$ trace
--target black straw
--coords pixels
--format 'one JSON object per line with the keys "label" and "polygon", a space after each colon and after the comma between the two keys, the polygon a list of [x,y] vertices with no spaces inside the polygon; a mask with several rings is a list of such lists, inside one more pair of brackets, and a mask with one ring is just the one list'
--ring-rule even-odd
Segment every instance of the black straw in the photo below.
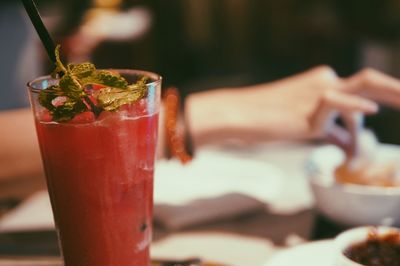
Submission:
{"label": "black straw", "polygon": [[53,63],[56,63],[55,50],[55,45],[51,37],[42,20],[36,5],[33,0],[22,0],[24,7],[32,22],[32,23],[36,30],[45,48],[50,59]]}

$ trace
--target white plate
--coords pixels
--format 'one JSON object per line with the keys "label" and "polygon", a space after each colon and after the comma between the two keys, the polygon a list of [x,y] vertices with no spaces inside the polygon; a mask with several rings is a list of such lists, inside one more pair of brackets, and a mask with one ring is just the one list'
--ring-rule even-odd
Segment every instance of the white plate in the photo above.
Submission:
{"label": "white plate", "polygon": [[259,266],[264,264],[267,259],[272,257],[276,253],[276,249],[272,242],[262,238],[244,236],[236,234],[217,232],[200,232],[185,232],[173,234],[151,244],[151,254],[153,258],[180,259],[186,259],[190,257],[198,257],[207,261],[213,262],[217,265],[246,266]]}
{"label": "white plate", "polygon": [[324,240],[300,245],[295,247],[284,250],[275,255],[265,266],[297,266],[301,265],[314,266],[332,266],[334,257],[333,248],[333,240]]}

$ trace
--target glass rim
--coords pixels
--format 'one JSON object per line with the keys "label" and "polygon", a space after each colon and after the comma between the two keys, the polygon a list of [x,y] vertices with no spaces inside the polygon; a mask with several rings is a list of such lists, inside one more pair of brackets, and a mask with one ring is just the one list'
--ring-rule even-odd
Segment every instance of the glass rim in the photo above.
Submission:
{"label": "glass rim", "polygon": [[[148,76],[153,79],[155,80],[147,84],[146,82],[146,87],[155,85],[160,84],[162,80],[162,76],[153,72],[148,71],[144,70],[132,69],[119,69],[112,68],[108,69],[98,69],[101,70],[115,71],[119,73],[132,74],[140,74],[144,76]],[[34,88],[33,85],[34,84],[41,81],[50,79],[57,80],[53,78],[52,79],[51,75],[43,75],[45,76],[40,76],[28,82],[27,83],[26,85],[30,91],[34,93],[38,93],[45,88],[42,89]]]}

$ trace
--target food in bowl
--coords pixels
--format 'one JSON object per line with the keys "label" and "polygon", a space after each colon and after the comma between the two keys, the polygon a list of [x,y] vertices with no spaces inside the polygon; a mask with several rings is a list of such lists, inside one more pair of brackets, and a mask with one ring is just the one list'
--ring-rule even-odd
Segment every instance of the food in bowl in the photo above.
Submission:
{"label": "food in bowl", "polygon": [[[395,227],[375,226],[364,226],[346,230],[338,235],[334,240],[334,266],[400,266],[399,254],[400,229]],[[354,253],[350,255],[349,254],[350,249]]]}
{"label": "food in bowl", "polygon": [[[309,182],[316,208],[320,214],[337,224],[348,226],[375,225],[400,225],[400,186],[389,186],[363,185],[351,183],[341,183],[336,180],[335,173],[336,169],[345,162],[346,157],[343,151],[335,145],[324,145],[318,147],[311,152],[306,164],[306,168]],[[400,145],[379,144],[374,154],[377,163],[382,163],[395,162],[397,177],[400,172]]]}
{"label": "food in bowl", "polygon": [[395,162],[387,162],[383,163],[371,162],[366,161],[361,163],[355,167],[348,162],[343,163],[336,168],[334,174],[338,183],[347,184],[352,184],[365,185],[376,186],[389,187],[400,186],[400,181],[397,175],[397,168]]}
{"label": "food in bowl", "polygon": [[371,229],[368,233],[368,238],[365,240],[351,244],[351,245],[342,252],[349,259],[362,265],[371,266],[400,266],[400,232],[396,230],[392,230],[387,232],[383,234],[379,234],[375,228],[371,228]]}

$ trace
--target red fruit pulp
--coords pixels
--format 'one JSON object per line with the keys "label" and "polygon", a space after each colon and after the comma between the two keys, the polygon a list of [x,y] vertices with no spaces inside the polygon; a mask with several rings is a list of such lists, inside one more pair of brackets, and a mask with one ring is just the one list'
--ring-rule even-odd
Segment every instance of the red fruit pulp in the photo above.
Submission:
{"label": "red fruit pulp", "polygon": [[95,116],[93,112],[88,111],[79,114],[74,117],[70,122],[71,123],[77,124],[78,123],[87,123],[95,121]]}
{"label": "red fruit pulp", "polygon": [[83,123],[59,123],[36,120],[36,126],[55,220],[59,235],[62,251],[66,266],[149,266],[149,246],[151,239],[153,175],[158,114],[138,117],[130,117],[124,112],[112,112],[103,119],[79,121]]}

